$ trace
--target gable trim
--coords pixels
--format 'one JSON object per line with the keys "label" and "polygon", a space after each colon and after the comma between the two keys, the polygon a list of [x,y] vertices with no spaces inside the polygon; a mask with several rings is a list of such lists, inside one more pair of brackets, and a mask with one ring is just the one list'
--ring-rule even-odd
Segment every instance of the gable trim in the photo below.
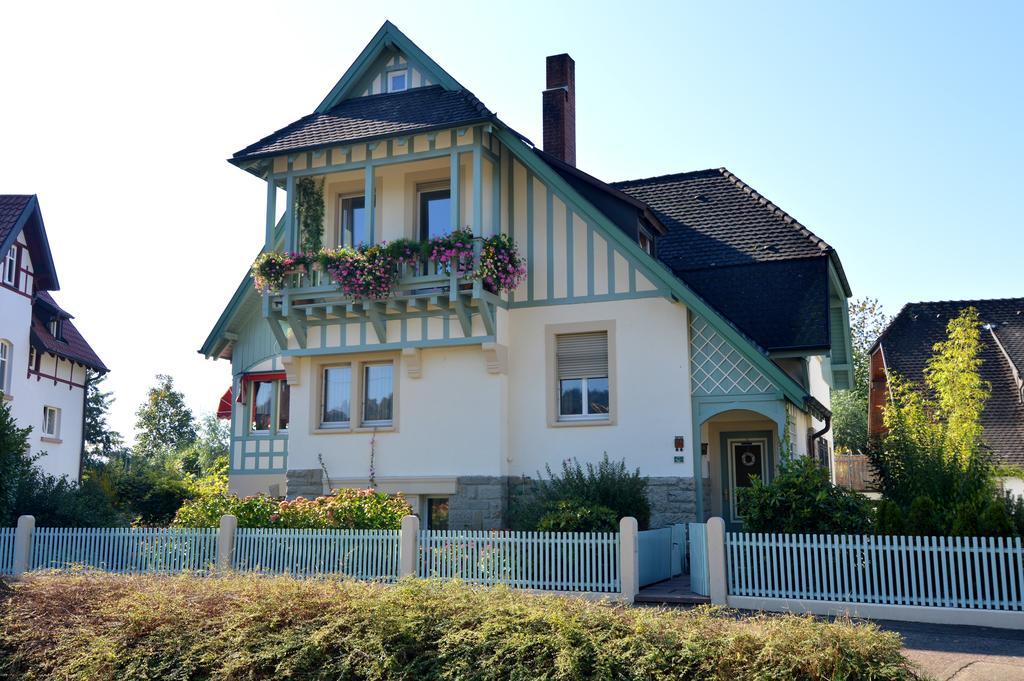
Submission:
{"label": "gable trim", "polygon": [[385,21],[378,31],[316,109],[314,113],[324,113],[351,94],[353,90],[372,65],[378,56],[388,47],[394,47],[403,53],[409,63],[417,66],[423,73],[431,76],[448,91],[462,89],[460,84],[389,21]]}

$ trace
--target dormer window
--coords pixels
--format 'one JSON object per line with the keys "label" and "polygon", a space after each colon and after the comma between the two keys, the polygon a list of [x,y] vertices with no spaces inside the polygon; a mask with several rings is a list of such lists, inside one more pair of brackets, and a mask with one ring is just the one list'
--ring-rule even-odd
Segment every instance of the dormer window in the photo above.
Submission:
{"label": "dormer window", "polygon": [[17,273],[18,257],[17,246],[12,245],[5,257],[3,269],[3,283],[14,287],[17,280]]}
{"label": "dormer window", "polygon": [[57,316],[53,316],[50,321],[48,327],[50,333],[56,340],[63,340],[62,335],[62,320]]}
{"label": "dormer window", "polygon": [[638,242],[642,250],[648,254],[654,256],[654,240],[650,233],[641,228],[638,233]]}
{"label": "dormer window", "polygon": [[400,92],[408,89],[408,70],[399,70],[397,71],[392,71],[388,73],[388,92]]}

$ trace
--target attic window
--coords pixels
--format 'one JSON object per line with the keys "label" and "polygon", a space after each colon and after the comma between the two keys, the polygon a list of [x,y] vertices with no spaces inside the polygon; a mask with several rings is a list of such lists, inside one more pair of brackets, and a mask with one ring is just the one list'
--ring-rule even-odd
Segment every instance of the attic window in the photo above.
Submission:
{"label": "attic window", "polygon": [[17,271],[18,257],[17,246],[12,245],[4,260],[3,269],[3,282],[11,286],[15,285],[17,278]]}
{"label": "attic window", "polygon": [[400,70],[398,71],[393,71],[388,73],[388,92],[400,92],[408,89],[408,70]]}
{"label": "attic window", "polygon": [[58,315],[51,318],[48,326],[48,330],[53,337],[58,340],[63,340],[62,335],[62,321]]}
{"label": "attic window", "polygon": [[654,240],[651,234],[645,230],[641,228],[638,233],[638,241],[639,245],[644,252],[650,255],[654,256]]}

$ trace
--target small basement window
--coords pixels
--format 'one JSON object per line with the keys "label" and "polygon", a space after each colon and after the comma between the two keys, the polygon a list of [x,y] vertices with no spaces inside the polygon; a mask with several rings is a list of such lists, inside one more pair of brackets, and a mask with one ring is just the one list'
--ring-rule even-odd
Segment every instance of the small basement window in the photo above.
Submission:
{"label": "small basement window", "polygon": [[400,92],[408,89],[408,70],[400,70],[398,71],[393,71],[388,73],[388,92]]}

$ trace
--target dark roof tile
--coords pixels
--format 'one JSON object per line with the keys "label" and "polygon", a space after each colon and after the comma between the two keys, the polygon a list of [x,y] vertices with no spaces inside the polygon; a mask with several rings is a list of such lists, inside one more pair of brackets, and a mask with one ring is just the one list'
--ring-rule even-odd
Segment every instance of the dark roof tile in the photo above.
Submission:
{"label": "dark roof tile", "polygon": [[493,115],[468,91],[449,91],[438,85],[407,90],[402,92],[381,94],[347,99],[325,113],[308,115],[234,154],[233,161],[307,150],[472,123],[488,119]]}
{"label": "dark roof tile", "polygon": [[0,244],[6,241],[11,231],[19,220],[32,197],[31,195],[0,195]]}
{"label": "dark roof tile", "polygon": [[[108,369],[64,312],[47,292],[41,290],[37,295],[37,304],[33,306],[33,314],[31,332],[31,342],[37,350],[54,354],[80,363],[99,372],[107,372]],[[62,324],[63,339],[57,339],[49,332],[48,323],[55,309],[64,317]]]}

